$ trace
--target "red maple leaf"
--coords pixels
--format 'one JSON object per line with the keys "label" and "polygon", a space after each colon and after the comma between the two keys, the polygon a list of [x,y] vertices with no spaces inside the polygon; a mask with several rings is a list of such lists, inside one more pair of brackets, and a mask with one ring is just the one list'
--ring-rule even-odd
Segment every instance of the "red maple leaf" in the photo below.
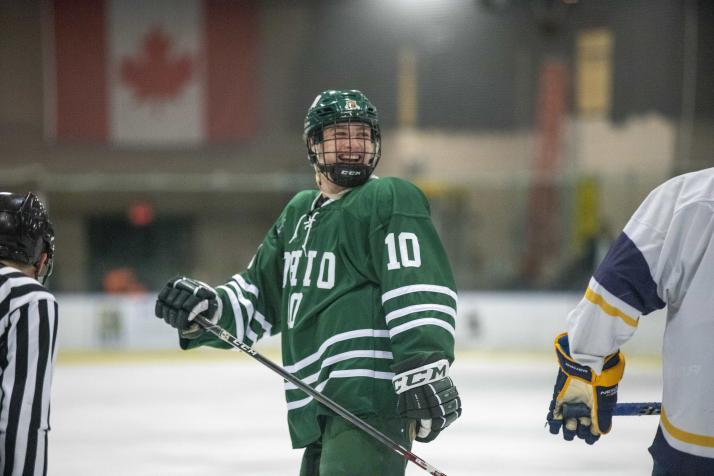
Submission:
{"label": "red maple leaf", "polygon": [[139,102],[148,101],[168,101],[178,96],[181,90],[191,79],[195,67],[189,54],[171,58],[171,38],[158,27],[154,27],[144,37],[141,50],[132,57],[126,57],[122,59],[120,69],[121,80],[134,90],[135,97]]}

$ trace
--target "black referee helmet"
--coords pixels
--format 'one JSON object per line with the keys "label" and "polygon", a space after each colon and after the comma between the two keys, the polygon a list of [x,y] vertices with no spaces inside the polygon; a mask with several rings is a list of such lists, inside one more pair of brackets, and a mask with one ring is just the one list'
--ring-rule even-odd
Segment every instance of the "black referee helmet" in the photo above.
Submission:
{"label": "black referee helmet", "polygon": [[0,192],[0,258],[35,266],[41,258],[42,253],[47,253],[48,257],[45,274],[41,278],[42,283],[51,274],[54,254],[54,230],[45,207],[41,201],[34,193],[18,194],[6,192]]}

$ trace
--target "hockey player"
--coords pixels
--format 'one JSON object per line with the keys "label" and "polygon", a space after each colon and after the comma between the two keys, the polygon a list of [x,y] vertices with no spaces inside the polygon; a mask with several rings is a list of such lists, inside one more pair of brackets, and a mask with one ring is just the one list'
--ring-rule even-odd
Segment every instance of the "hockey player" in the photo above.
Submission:
{"label": "hockey player", "polygon": [[[282,360],[286,369],[409,449],[413,440],[430,442],[461,414],[461,403],[447,369],[452,362],[457,296],[448,260],[430,218],[427,200],[417,187],[401,179],[370,177],[380,158],[381,137],[377,111],[365,95],[355,90],[331,90],[320,93],[308,109],[303,130],[309,159],[315,171],[318,190],[301,191],[289,202],[265,238],[247,269],[215,289],[187,277],[170,281],[158,296],[155,314],[180,330],[180,346],[185,349],[203,346],[228,347],[190,322],[196,313],[202,312],[251,346],[264,334],[282,333]],[[305,448],[300,475],[403,475],[406,461],[287,382],[285,387],[290,434],[294,448]]]}
{"label": "hockey player", "polygon": [[32,193],[22,194],[0,193],[0,474],[13,476],[47,474],[47,434],[49,430],[50,395],[55,355],[55,345],[58,317],[56,301],[43,285],[47,277],[51,274],[54,251],[54,234],[52,225],[40,200]]}
{"label": "hockey player", "polygon": [[[714,475],[714,309],[714,168],[672,178],[652,191],[631,218],[592,277],[584,297],[567,318],[568,332],[556,337],[556,350],[560,367],[547,419],[552,433],[557,434],[562,428],[564,439],[571,440],[576,436],[591,444],[610,430],[613,408],[617,400],[618,383],[624,373],[624,357],[618,349],[635,333],[640,316],[667,306],[667,321],[663,349],[663,392],[660,424],[653,443],[649,450],[654,460],[653,476]],[[563,418],[563,405],[584,404],[588,412],[579,418]]]}

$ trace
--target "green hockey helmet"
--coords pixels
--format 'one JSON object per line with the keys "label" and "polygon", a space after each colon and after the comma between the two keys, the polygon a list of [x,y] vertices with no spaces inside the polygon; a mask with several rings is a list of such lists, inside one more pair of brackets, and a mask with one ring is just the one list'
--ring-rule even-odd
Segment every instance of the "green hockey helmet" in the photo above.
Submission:
{"label": "green hockey helmet", "polygon": [[[381,155],[381,135],[377,109],[362,92],[355,90],[327,90],[319,93],[309,108],[305,118],[303,138],[307,147],[309,161],[332,182],[340,186],[348,188],[357,186],[366,182],[376,167]],[[315,149],[317,145],[324,142],[324,137],[323,133],[326,128],[338,124],[352,124],[359,123],[369,125],[371,146],[362,148],[366,156],[356,164],[354,160],[344,161],[340,160],[340,154],[336,154],[336,160],[332,163],[327,163],[324,154],[319,154]],[[349,138],[352,141],[365,139]]]}

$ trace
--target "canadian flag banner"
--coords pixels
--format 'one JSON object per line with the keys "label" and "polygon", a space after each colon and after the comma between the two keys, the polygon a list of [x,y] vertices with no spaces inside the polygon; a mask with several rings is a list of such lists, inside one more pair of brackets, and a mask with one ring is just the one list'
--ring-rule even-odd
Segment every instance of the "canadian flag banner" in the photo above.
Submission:
{"label": "canadian flag banner", "polygon": [[248,0],[55,0],[52,5],[47,61],[47,87],[46,128],[48,136],[60,142],[107,142],[122,146],[166,146],[197,145],[207,142],[231,142],[251,137],[256,133],[257,2]]}

